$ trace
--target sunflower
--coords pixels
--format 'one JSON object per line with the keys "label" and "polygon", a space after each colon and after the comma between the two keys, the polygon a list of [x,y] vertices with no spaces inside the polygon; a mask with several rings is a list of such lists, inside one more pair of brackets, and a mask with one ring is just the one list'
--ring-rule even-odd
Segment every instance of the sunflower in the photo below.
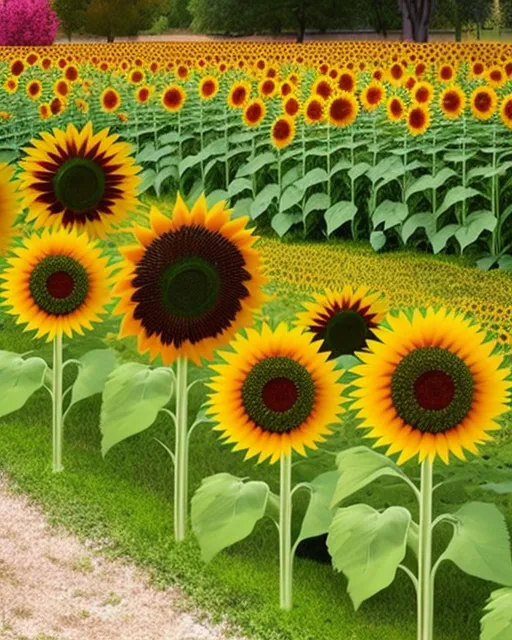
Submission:
{"label": "sunflower", "polygon": [[279,149],[286,147],[291,143],[295,135],[295,119],[286,115],[282,115],[277,117],[271,127],[271,141],[274,146]]}
{"label": "sunflower", "polygon": [[19,208],[17,200],[15,183],[13,182],[14,172],[13,168],[4,163],[0,163],[0,255],[3,255],[9,243],[11,235],[11,228]]}
{"label": "sunflower", "polygon": [[402,98],[398,95],[394,95],[389,98],[386,108],[388,120],[393,122],[397,122],[403,119],[405,115],[406,111],[406,107],[404,102]]}
{"label": "sunflower", "polygon": [[348,69],[344,69],[339,75],[337,80],[338,88],[343,91],[351,93],[355,91],[356,85],[356,77],[354,73]]}
{"label": "sunflower", "polygon": [[304,120],[306,124],[310,125],[321,122],[325,120],[325,116],[326,106],[324,101],[321,97],[310,96],[304,104],[303,108],[303,112]]}
{"label": "sunflower", "polygon": [[101,321],[99,314],[104,313],[104,306],[110,299],[109,285],[113,268],[108,266],[108,259],[101,257],[101,250],[91,243],[87,235],[63,229],[52,232],[48,228],[42,235],[34,234],[23,241],[23,246],[12,250],[16,256],[7,260],[7,267],[2,277],[5,281],[1,286],[5,300],[2,304],[12,307],[7,312],[18,317],[17,323],[27,324],[25,331],[38,330],[36,339],[47,335],[48,343],[56,336],[66,335],[72,337],[73,331],[83,335],[83,328],[93,329],[91,322]]}
{"label": "sunflower", "polygon": [[65,110],[65,103],[62,98],[56,97],[51,101],[50,105],[50,109],[51,113],[55,116],[61,113]]}
{"label": "sunflower", "polygon": [[350,394],[355,400],[350,408],[359,410],[357,417],[365,421],[358,427],[372,429],[365,437],[378,438],[375,446],[391,445],[386,454],[401,452],[398,465],[418,454],[420,463],[428,456],[431,461],[438,455],[445,463],[449,463],[449,452],[464,460],[463,449],[478,454],[476,445],[494,439],[486,432],[500,429],[495,419],[507,410],[507,395],[510,384],[505,381],[509,371],[502,368],[502,356],[491,355],[496,345],[495,341],[486,341],[486,334],[459,314],[443,308],[436,310],[430,308],[423,313],[416,309],[411,316],[403,312],[396,316],[388,316],[389,328],[382,327],[374,331],[381,342],[369,341],[369,351],[357,354],[364,363],[351,369],[359,378],[352,383],[358,388]]}
{"label": "sunflower", "polygon": [[247,104],[244,110],[243,115],[243,121],[247,126],[252,127],[258,126],[262,122],[265,117],[266,113],[266,107],[264,102],[260,98],[256,98]]}
{"label": "sunflower", "polygon": [[145,76],[144,72],[140,69],[136,68],[136,69],[131,70],[128,75],[128,82],[131,84],[139,84],[145,80]]}
{"label": "sunflower", "polygon": [[498,97],[494,89],[490,87],[483,86],[475,88],[473,91],[470,98],[470,106],[473,116],[480,120],[488,120],[493,116],[496,110],[498,101]]}
{"label": "sunflower", "polygon": [[121,102],[121,96],[115,89],[111,87],[106,87],[100,96],[100,102],[102,111],[108,113],[114,112],[120,108]]}
{"label": "sunflower", "polygon": [[386,94],[384,86],[376,81],[372,81],[369,85],[362,90],[360,96],[360,102],[366,111],[374,111],[385,98]]}
{"label": "sunflower", "polygon": [[317,449],[317,443],[324,442],[326,435],[332,433],[329,425],[339,421],[337,416],[342,412],[341,386],[338,382],[340,371],[334,371],[334,362],[329,362],[325,354],[319,353],[319,343],[312,342],[312,335],[297,327],[289,331],[283,322],[274,332],[264,323],[260,332],[247,328],[247,338],[239,334],[231,344],[235,352],[221,354],[227,364],[210,365],[218,373],[207,385],[211,390],[207,412],[218,423],[213,430],[221,431],[224,444],[235,444],[234,451],[247,450],[246,459],[259,455],[258,464],[270,457],[270,464],[277,462],[282,454],[290,455],[293,450],[304,456],[307,448]]}
{"label": "sunflower", "polygon": [[327,105],[327,119],[330,124],[337,127],[345,127],[353,123],[357,117],[359,109],[359,106],[355,97],[353,94],[346,92],[340,92],[329,101]]}
{"label": "sunflower", "polygon": [[123,315],[119,336],[137,335],[139,353],[150,352],[151,360],[160,354],[165,364],[169,364],[182,354],[201,367],[201,358],[211,359],[215,349],[227,343],[240,328],[251,323],[253,314],[267,298],[260,289],[267,281],[263,275],[259,253],[252,246],[257,239],[246,227],[249,218],[243,217],[232,220],[224,202],[220,202],[208,211],[204,196],[199,199],[190,212],[178,193],[172,217],[168,219],[153,206],[150,213],[151,229],[138,226],[132,231],[140,243],[120,249],[125,258],[124,267],[114,290],[122,298],[113,312]]}
{"label": "sunflower", "polygon": [[507,81],[507,75],[502,67],[498,65],[494,65],[488,69],[485,75],[488,82],[492,87],[497,88],[501,88]]}
{"label": "sunflower", "polygon": [[209,101],[213,99],[216,95],[219,89],[219,82],[216,77],[211,75],[207,75],[200,80],[198,89],[201,100],[205,101]]}
{"label": "sunflower", "polygon": [[56,96],[66,99],[69,95],[70,91],[70,83],[66,80],[61,78],[54,83],[54,92]]}
{"label": "sunflower", "polygon": [[77,109],[83,113],[88,113],[89,109],[89,104],[84,100],[80,98],[79,98],[75,100],[75,105]]}
{"label": "sunflower", "polygon": [[452,85],[452,86],[445,88],[440,95],[439,103],[441,110],[446,118],[451,119],[455,119],[461,116],[464,111],[466,102],[466,97],[464,91],[457,85]]}
{"label": "sunflower", "polygon": [[473,62],[470,68],[469,78],[472,79],[481,78],[484,74],[486,70],[485,64],[478,60]]}
{"label": "sunflower", "polygon": [[12,95],[13,94],[17,92],[19,83],[18,79],[15,77],[10,77],[5,80],[3,87],[6,92]]}
{"label": "sunflower", "polygon": [[35,79],[28,82],[25,89],[27,95],[30,99],[35,101],[38,100],[42,93],[43,87],[42,89],[42,84],[39,80]]}
{"label": "sunflower", "polygon": [[276,94],[277,88],[275,81],[271,78],[266,78],[260,82],[258,87],[259,95],[264,98],[267,99],[272,97]]}
{"label": "sunflower", "polygon": [[140,104],[144,104],[148,103],[150,99],[153,92],[153,87],[146,85],[144,85],[137,88],[134,93],[135,100]]}
{"label": "sunflower", "polygon": [[164,90],[162,94],[161,104],[167,111],[176,112],[180,111],[184,104],[186,99],[186,92],[179,84],[169,84]]}
{"label": "sunflower", "polygon": [[227,102],[228,106],[232,109],[243,109],[247,103],[250,97],[252,87],[250,83],[246,81],[239,81],[234,83],[231,87],[227,98]]}
{"label": "sunflower", "polygon": [[420,104],[415,104],[408,110],[407,117],[407,126],[410,134],[414,136],[424,134],[428,129],[430,125],[431,117],[429,109],[425,106]]}
{"label": "sunflower", "polygon": [[434,96],[434,86],[430,82],[426,81],[416,82],[411,91],[411,97],[413,101],[418,103],[427,105],[433,100]]}
{"label": "sunflower", "polygon": [[327,289],[325,295],[313,294],[315,303],[308,302],[304,304],[306,311],[298,313],[296,323],[315,335],[315,339],[321,342],[320,351],[328,352],[330,358],[337,358],[343,355],[352,355],[357,351],[365,348],[369,339],[374,339],[373,331],[383,319],[388,310],[387,306],[379,300],[383,295],[379,293],[371,293],[369,288],[362,286],[354,290],[351,286],[346,285],[340,293]]}
{"label": "sunflower", "polygon": [[399,87],[403,82],[405,74],[405,69],[400,63],[396,63],[391,66],[386,75],[389,82],[393,87]]}
{"label": "sunflower", "polygon": [[28,221],[34,220],[36,228],[47,226],[77,227],[86,230],[91,237],[104,237],[113,224],[124,218],[137,204],[136,191],[141,179],[136,174],[141,170],[130,155],[130,144],[117,142],[119,135],[110,135],[107,128],[93,135],[91,121],[79,133],[72,123],[65,131],[54,129],[53,133],[41,132],[41,139],[33,139],[30,146],[24,150],[28,156],[18,164],[23,170],[19,178],[22,197],[22,206],[29,209]]}
{"label": "sunflower", "polygon": [[78,69],[75,65],[69,64],[65,69],[63,74],[65,79],[68,81],[72,83],[78,80],[79,76],[79,71]]}
{"label": "sunflower", "polygon": [[301,105],[300,100],[296,96],[292,94],[285,98],[283,102],[283,110],[285,114],[291,117],[296,117],[299,113],[301,109]]}
{"label": "sunflower", "polygon": [[46,103],[41,103],[38,108],[39,117],[42,121],[43,120],[49,119],[52,115],[50,104]]}
{"label": "sunflower", "polygon": [[319,77],[313,84],[311,90],[311,94],[315,96],[320,96],[322,99],[327,101],[333,94],[334,90],[333,83],[329,79],[324,77]]}
{"label": "sunflower", "polygon": [[439,66],[437,76],[437,80],[441,83],[446,83],[453,82],[456,76],[456,68],[451,64],[447,63]]}
{"label": "sunflower", "polygon": [[512,94],[508,94],[508,95],[504,97],[501,103],[500,108],[500,117],[504,125],[509,128],[512,128]]}

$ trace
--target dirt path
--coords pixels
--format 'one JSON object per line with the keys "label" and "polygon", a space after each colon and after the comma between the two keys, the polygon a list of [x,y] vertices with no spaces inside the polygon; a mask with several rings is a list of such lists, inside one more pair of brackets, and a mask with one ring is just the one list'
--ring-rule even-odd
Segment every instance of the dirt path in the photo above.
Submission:
{"label": "dirt path", "polygon": [[190,615],[177,611],[184,598],[177,589],[159,591],[151,587],[146,576],[140,571],[119,561],[112,561],[90,550],[76,538],[63,531],[49,526],[40,510],[29,503],[28,498],[10,492],[6,479],[0,473],[0,639],[6,640],[222,640],[227,637],[223,628],[199,623]]}

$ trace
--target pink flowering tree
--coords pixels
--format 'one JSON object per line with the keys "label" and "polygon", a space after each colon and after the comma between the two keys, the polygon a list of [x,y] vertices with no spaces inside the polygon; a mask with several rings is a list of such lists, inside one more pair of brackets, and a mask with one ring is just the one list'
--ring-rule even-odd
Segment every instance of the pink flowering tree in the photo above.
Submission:
{"label": "pink flowering tree", "polygon": [[48,0],[0,0],[0,45],[38,45],[42,46],[52,44],[56,36],[59,24],[57,16],[51,8]]}

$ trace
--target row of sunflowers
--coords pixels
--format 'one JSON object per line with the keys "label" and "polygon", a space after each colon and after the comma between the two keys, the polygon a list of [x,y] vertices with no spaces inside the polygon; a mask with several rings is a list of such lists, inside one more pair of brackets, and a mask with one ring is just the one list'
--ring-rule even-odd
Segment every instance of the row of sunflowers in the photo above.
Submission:
{"label": "row of sunflowers", "polygon": [[[327,290],[305,306],[292,325],[252,322],[267,297],[268,274],[248,215],[235,215],[222,199],[210,205],[203,193],[190,207],[178,192],[171,216],[152,206],[147,225],[130,225],[135,242],[108,256],[108,236],[141,205],[137,194],[143,177],[127,143],[105,129],[95,133],[91,121],[80,130],[71,124],[64,130],[44,131],[25,148],[19,167],[1,166],[2,240],[6,261],[1,287],[5,308],[28,330],[53,343],[53,367],[35,355],[2,352],[3,415],[21,408],[37,389],[47,389],[53,405],[53,472],[63,472],[64,401],[71,391],[72,402],[102,392],[102,452],[150,426],[162,411],[175,429],[174,468],[174,532],[177,543],[185,539],[189,525],[190,434],[202,423],[213,422],[224,443],[247,452],[246,457],[280,464],[280,494],[273,493],[268,484],[222,473],[206,478],[191,500],[191,523],[205,561],[249,535],[257,521],[266,516],[275,520],[279,535],[281,609],[292,608],[294,555],[300,541],[325,533],[334,567],[348,578],[348,591],[355,607],[391,584],[399,568],[410,578],[417,594],[418,640],[432,640],[434,581],[440,562],[449,559],[468,574],[502,585],[493,595],[482,625],[482,640],[498,639],[512,584],[512,561],[506,524],[495,504],[469,502],[454,513],[432,514],[433,467],[437,458],[448,464],[451,454],[462,461],[494,436],[510,407],[511,374],[503,348],[465,314],[440,306],[391,312],[379,292],[367,287]],[[320,446],[351,417],[377,446],[387,446],[386,456],[361,445],[338,453],[335,469],[301,484],[312,496],[297,539],[292,540],[293,495],[292,459]],[[100,320],[111,297],[118,300],[113,313],[121,316],[119,339],[134,335],[139,353],[163,364],[117,363],[107,348],[90,352],[80,360],[63,360],[63,338],[74,340]],[[345,499],[384,474],[404,482],[418,499],[419,522],[402,506],[392,506],[380,511],[363,504],[340,506]],[[188,421],[189,369],[209,363],[208,397],[191,426]],[[432,563],[432,532],[441,521],[454,524],[455,534],[438,562]],[[418,455],[422,477],[418,487],[402,469],[402,464]],[[75,364],[80,391],[63,388],[63,369]],[[415,571],[403,563],[409,547],[417,558]],[[478,557],[464,554],[468,542],[478,544]]]}

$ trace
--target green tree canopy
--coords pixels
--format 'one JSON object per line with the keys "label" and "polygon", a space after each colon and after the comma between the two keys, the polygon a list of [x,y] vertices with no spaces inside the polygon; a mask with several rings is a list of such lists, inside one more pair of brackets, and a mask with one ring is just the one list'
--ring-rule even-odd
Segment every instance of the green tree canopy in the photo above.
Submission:
{"label": "green tree canopy", "polygon": [[84,25],[87,32],[97,35],[105,36],[109,42],[113,42],[116,36],[126,36],[135,35],[142,29],[148,29],[156,17],[165,11],[165,6],[162,0],[132,0],[128,2],[124,0],[90,0],[84,14]]}

